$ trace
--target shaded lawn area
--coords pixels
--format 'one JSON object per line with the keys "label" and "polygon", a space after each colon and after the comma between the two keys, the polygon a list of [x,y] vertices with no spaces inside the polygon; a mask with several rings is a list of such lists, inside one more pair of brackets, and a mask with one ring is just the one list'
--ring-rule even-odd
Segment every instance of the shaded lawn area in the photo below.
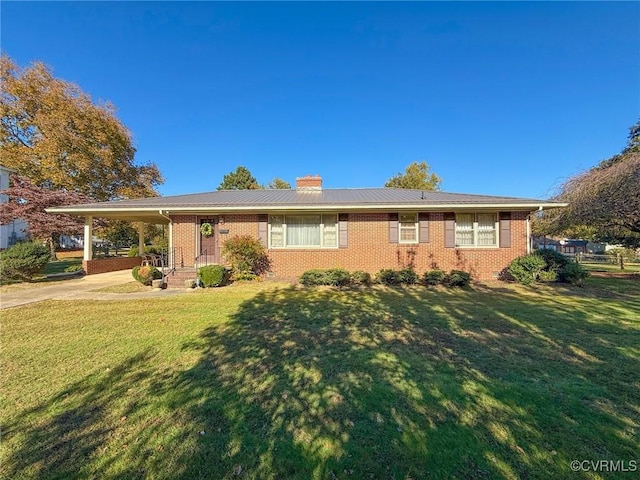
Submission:
{"label": "shaded lawn area", "polygon": [[629,478],[629,473],[572,473],[570,460],[634,460],[640,450],[640,284],[637,280],[593,278],[584,288],[542,286],[538,290],[498,283],[467,290],[373,288],[364,290],[304,289],[278,284],[232,286],[151,301],[93,302],[50,302],[12,309],[2,315],[2,363],[4,367],[0,476],[7,478],[151,478],[344,479]]}
{"label": "shaded lawn area", "polygon": [[66,269],[73,266],[82,266],[82,257],[70,257],[64,259],[56,260],[48,262],[43,271],[43,275],[47,275],[52,274],[65,272]]}

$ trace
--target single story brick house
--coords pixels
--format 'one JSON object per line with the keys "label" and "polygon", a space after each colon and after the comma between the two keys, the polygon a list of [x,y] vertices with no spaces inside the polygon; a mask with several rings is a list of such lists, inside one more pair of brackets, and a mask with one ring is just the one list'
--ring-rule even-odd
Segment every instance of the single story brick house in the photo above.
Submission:
{"label": "single story brick house", "polygon": [[[267,248],[272,267],[268,277],[293,279],[309,269],[342,267],[348,270],[364,270],[373,274],[383,268],[400,268],[411,265],[419,273],[433,269],[469,271],[476,279],[492,279],[515,258],[530,251],[530,216],[532,212],[566,205],[542,200],[389,188],[323,189],[320,176],[297,178],[295,190],[235,190],[77,205],[48,209],[52,213],[67,213],[85,217],[85,233],[90,239],[93,217],[114,218],[168,225],[170,267],[177,270],[207,263],[224,263],[221,253],[225,240],[236,235],[256,236]],[[85,270],[89,273],[104,271],[91,257],[91,245],[85,245]],[[211,224],[211,235],[202,235],[202,224]],[[130,268],[125,259],[110,268]]]}

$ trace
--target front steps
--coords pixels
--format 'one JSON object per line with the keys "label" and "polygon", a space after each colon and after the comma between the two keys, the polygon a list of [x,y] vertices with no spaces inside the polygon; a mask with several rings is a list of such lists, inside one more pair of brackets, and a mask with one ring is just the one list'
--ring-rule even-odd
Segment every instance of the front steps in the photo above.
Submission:
{"label": "front steps", "polygon": [[185,288],[185,281],[190,280],[195,280],[197,277],[197,273],[195,268],[186,267],[177,269],[170,273],[165,277],[167,288]]}

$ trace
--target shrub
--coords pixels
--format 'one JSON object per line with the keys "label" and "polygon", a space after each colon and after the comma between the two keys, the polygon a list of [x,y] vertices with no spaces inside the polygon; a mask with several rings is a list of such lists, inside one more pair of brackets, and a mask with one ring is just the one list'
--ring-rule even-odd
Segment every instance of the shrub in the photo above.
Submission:
{"label": "shrub", "polygon": [[448,287],[466,287],[470,285],[471,279],[471,275],[467,272],[462,271],[458,270],[451,270],[449,274],[445,276],[442,283]]}
{"label": "shrub", "polygon": [[349,272],[343,269],[337,268],[326,270],[326,275],[327,285],[330,285],[339,287],[348,286],[351,281],[351,276]]}
{"label": "shrub", "polygon": [[326,271],[318,269],[312,269],[306,271],[300,276],[299,281],[302,285],[307,286],[311,286],[326,285]]}
{"label": "shrub", "polygon": [[225,285],[228,279],[228,271],[223,266],[217,265],[210,265],[198,268],[198,277],[201,283],[205,287],[219,287]]}
{"label": "shrub", "polygon": [[534,252],[535,255],[541,257],[545,262],[546,266],[543,270],[550,271],[558,271],[566,266],[571,260],[566,256],[554,250],[548,249],[539,249]]}
{"label": "shrub", "polygon": [[442,283],[445,277],[445,272],[441,270],[431,270],[433,271],[428,271],[424,273],[423,278],[423,284],[430,286],[438,285]]}
{"label": "shrub", "polygon": [[351,276],[348,271],[338,268],[325,270],[315,269],[305,271],[301,276],[299,280],[300,283],[306,286],[316,286],[323,285],[340,287],[349,285],[351,282]]}
{"label": "shrub", "polygon": [[133,267],[132,271],[132,275],[135,280],[144,285],[150,286],[153,280],[162,278],[162,274],[157,268],[153,266],[137,266]]}
{"label": "shrub", "polygon": [[360,285],[367,286],[371,284],[371,276],[368,272],[362,271],[354,271],[351,275],[351,285]]}
{"label": "shrub", "polygon": [[525,285],[529,285],[533,283],[538,279],[540,272],[544,270],[547,266],[546,262],[542,256],[535,254],[530,254],[518,257],[512,261],[508,268],[510,275],[518,282]]}
{"label": "shrub", "polygon": [[0,253],[0,270],[2,279],[20,280],[29,282],[32,281],[34,276],[42,271],[48,262],[51,254],[49,250],[46,246],[37,243],[29,242],[21,242]]}
{"label": "shrub", "polygon": [[407,267],[402,269],[398,272],[400,279],[401,283],[407,285],[412,285],[418,283],[419,277],[413,269],[412,267]]}
{"label": "shrub", "polygon": [[265,248],[258,239],[248,235],[234,236],[226,241],[223,248],[223,255],[230,263],[233,271],[237,274],[248,274],[261,275],[270,270],[270,262]]}
{"label": "shrub", "polygon": [[557,252],[549,250],[539,250],[532,254],[522,256],[517,258],[512,261],[508,268],[510,275],[517,281],[522,284],[529,285],[536,281],[545,282],[553,282],[558,281],[578,285],[582,285],[589,274],[583,267],[574,261]]}
{"label": "shrub", "polygon": [[558,272],[558,276],[561,282],[570,283],[576,285],[583,285],[585,280],[589,275],[588,271],[587,271],[579,264],[575,262],[569,262]]}
{"label": "shrub", "polygon": [[538,281],[545,283],[552,283],[557,281],[558,279],[558,273],[554,270],[542,270],[544,271],[539,272]]}
{"label": "shrub", "polygon": [[399,271],[391,269],[382,269],[376,274],[375,278],[377,283],[380,283],[384,285],[391,286],[396,286],[402,284],[402,279]]}

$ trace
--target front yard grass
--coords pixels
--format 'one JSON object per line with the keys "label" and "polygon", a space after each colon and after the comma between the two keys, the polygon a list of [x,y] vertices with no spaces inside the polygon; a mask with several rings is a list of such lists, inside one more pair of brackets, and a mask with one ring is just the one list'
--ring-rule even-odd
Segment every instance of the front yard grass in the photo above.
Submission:
{"label": "front yard grass", "polygon": [[9,309],[2,314],[2,430],[0,478],[295,479],[467,479],[630,478],[628,473],[572,473],[570,460],[640,461],[640,282],[633,279],[590,279],[585,287],[542,286],[537,289],[497,283],[466,290],[375,287],[361,290],[309,289],[269,283],[226,287],[153,300],[50,302]]}
{"label": "front yard grass", "polygon": [[152,288],[150,286],[146,286],[136,281],[132,281],[123,284],[100,288],[98,289],[92,290],[93,292],[112,293],[136,293],[148,291]]}

